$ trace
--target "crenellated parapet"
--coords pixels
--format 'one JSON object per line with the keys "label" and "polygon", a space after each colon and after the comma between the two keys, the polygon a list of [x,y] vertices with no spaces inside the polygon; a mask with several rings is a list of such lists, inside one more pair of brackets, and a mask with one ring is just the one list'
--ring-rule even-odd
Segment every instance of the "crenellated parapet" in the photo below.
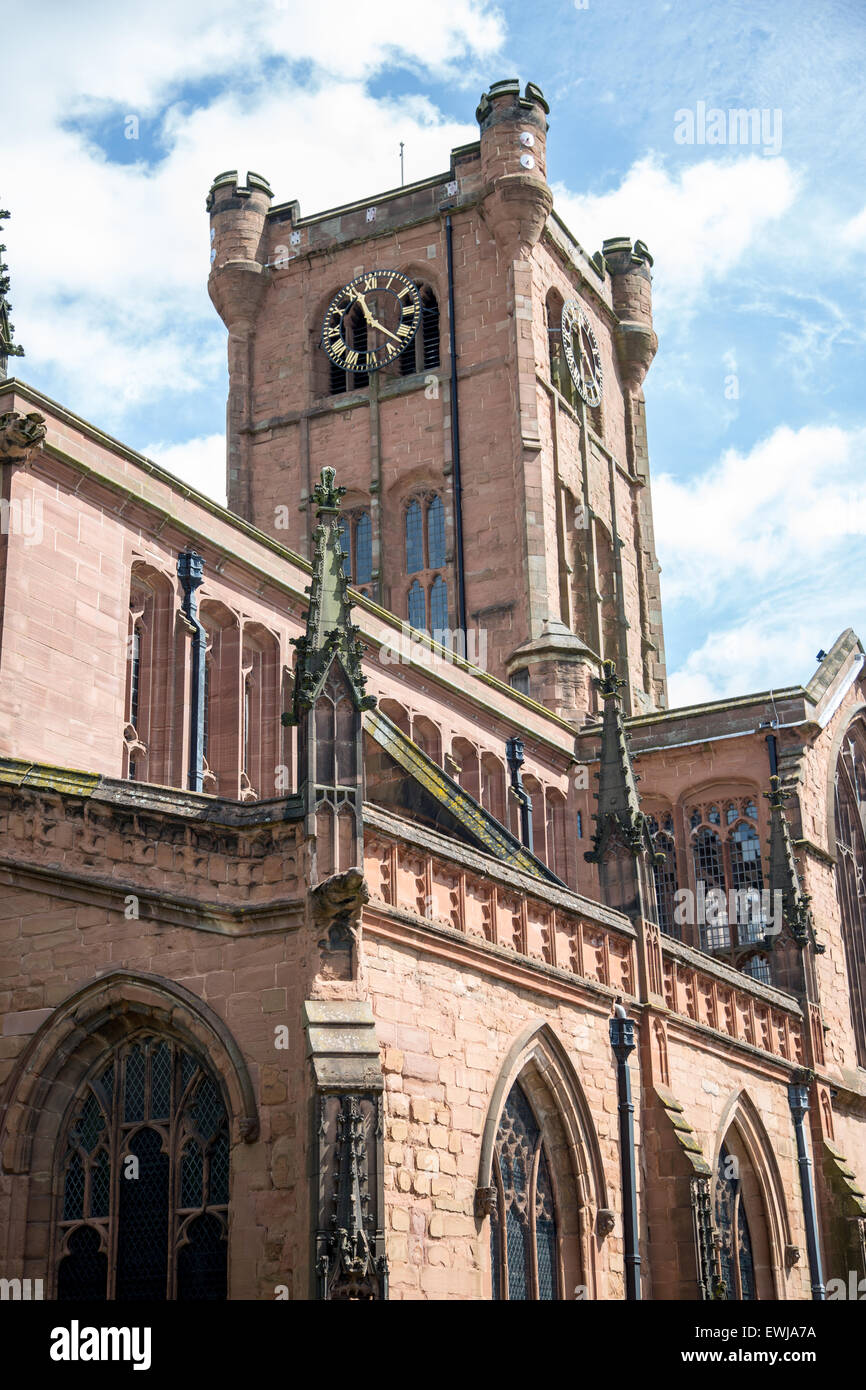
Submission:
{"label": "crenellated parapet", "polygon": [[644,243],[638,240],[633,243],[629,237],[618,237],[603,241],[604,259],[611,277],[613,306],[617,315],[616,342],[618,358],[629,389],[636,391],[641,386],[658,347],[658,338],[653,329],[652,312],[652,284],[651,271],[653,259]]}

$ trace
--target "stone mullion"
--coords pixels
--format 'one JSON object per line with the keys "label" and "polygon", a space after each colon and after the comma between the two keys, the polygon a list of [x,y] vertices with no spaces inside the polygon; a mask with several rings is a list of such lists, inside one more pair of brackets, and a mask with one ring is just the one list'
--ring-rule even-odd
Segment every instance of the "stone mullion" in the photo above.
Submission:
{"label": "stone mullion", "polygon": [[524,955],[528,954],[528,903],[525,895],[521,895],[519,906],[519,927],[521,940],[520,943],[520,953]]}
{"label": "stone mullion", "polygon": [[610,953],[609,942],[609,935],[607,931],[603,929],[602,934],[603,956],[603,962],[604,982],[609,987],[611,979]]}
{"label": "stone mullion", "polygon": [[456,875],[457,881],[457,903],[458,919],[460,926],[460,930],[465,934],[467,929],[466,916],[466,873],[460,872]]}
{"label": "stone mullion", "polygon": [[584,955],[584,923],[582,918],[578,918],[575,924],[576,929],[574,934],[575,950],[575,960],[577,968],[577,973],[581,978],[585,978]]}

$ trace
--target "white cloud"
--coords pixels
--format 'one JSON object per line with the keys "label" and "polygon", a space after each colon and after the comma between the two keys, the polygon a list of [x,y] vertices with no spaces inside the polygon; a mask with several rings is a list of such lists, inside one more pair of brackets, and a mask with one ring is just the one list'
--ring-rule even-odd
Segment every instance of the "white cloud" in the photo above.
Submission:
{"label": "white cloud", "polygon": [[226,502],[226,446],[224,434],[214,434],[189,440],[181,444],[154,443],[147,446],[142,452],[155,463],[186,483],[209,496],[224,506]]}
{"label": "white cloud", "polygon": [[866,536],[866,432],[830,426],[809,426],[796,430],[781,426],[746,454],[727,450],[715,468],[686,482],[661,474],[654,482],[654,510],[657,547],[663,570],[663,598],[670,618],[704,623],[705,637],[670,677],[671,703],[683,704],[801,681],[811,674],[810,662],[820,646],[827,649],[846,625],[866,630],[866,610],[862,590],[863,549]]}
{"label": "white cloud", "polygon": [[[16,126],[4,153],[3,198],[14,214],[7,234],[18,334],[28,354],[18,371],[38,385],[47,371],[57,383],[53,391],[80,412],[120,430],[127,407],[215,386],[225,355],[224,331],[207,297],[208,226],[203,200],[215,174],[227,168],[254,169],[270,178],[278,201],[301,198],[305,213],[397,183],[399,141],[406,143],[407,179],[447,166],[448,149],[471,138],[475,127],[448,120],[425,98],[375,99],[363,82],[388,62],[471,80],[474,64],[498,50],[503,22],[483,0],[453,0],[433,7],[419,0],[385,0],[371,25],[369,13],[350,0],[334,0],[325,8],[293,0],[243,7],[234,0],[153,0],[139,21],[111,0],[89,5],[85,23],[72,6],[58,0],[43,7],[39,63],[12,65],[6,103]],[[167,151],[158,162],[112,163],[79,125],[83,116],[113,122],[119,140],[128,114],[139,115],[144,148]],[[31,38],[23,10],[6,25],[6,41],[24,51]]]}
{"label": "white cloud", "polygon": [[794,200],[798,183],[785,158],[768,159],[756,154],[737,158],[724,157],[702,160],[672,176],[654,155],[634,164],[619,187],[602,195],[575,195],[562,186],[554,186],[557,209],[578,240],[591,253],[600,248],[604,239],[623,234],[645,241],[654,257],[654,313],[658,324],[694,307],[704,292],[736,267],[767,226],[787,213]]}
{"label": "white cloud", "polygon": [[839,236],[842,242],[855,249],[866,247],[866,206],[861,212],[844,224],[840,230]]}
{"label": "white cloud", "polygon": [[749,585],[763,585],[781,573],[796,574],[842,544],[846,537],[866,536],[866,430],[849,431],[833,426],[807,426],[795,431],[783,425],[745,455],[734,449],[727,450],[715,468],[684,482],[661,473],[653,482],[656,544],[666,570],[665,601],[698,601],[709,607],[725,602],[726,583],[741,575]]}

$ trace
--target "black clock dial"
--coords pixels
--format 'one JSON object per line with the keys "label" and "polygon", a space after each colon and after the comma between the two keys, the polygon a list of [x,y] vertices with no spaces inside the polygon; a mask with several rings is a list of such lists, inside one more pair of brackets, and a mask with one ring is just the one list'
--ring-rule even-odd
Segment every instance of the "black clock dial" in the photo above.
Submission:
{"label": "black clock dial", "polygon": [[573,299],[564,304],[561,320],[563,350],[571,376],[578,391],[588,406],[595,407],[600,403],[603,389],[603,376],[600,352],[594,331],[579,300]]}
{"label": "black clock dial", "polygon": [[321,345],[331,360],[344,371],[368,374],[377,371],[393,362],[414,339],[421,320],[421,299],[416,285],[408,276],[394,270],[380,270],[362,274],[338,291],[329,305],[323,321]]}

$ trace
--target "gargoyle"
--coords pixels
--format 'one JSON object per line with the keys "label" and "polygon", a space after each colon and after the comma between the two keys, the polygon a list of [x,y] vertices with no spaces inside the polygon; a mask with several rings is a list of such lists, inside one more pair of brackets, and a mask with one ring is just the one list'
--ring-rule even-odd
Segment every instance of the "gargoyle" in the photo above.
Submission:
{"label": "gargoyle", "polygon": [[37,413],[30,413],[26,417],[13,410],[0,415],[0,463],[18,464],[26,462],[34,448],[45,438],[46,432],[44,417]]}
{"label": "gargoyle", "polygon": [[332,950],[351,949],[357,937],[362,907],[369,899],[369,892],[361,870],[353,867],[341,874],[333,875],[312,889],[313,917],[316,927],[325,930],[328,937],[319,943],[322,948]]}

